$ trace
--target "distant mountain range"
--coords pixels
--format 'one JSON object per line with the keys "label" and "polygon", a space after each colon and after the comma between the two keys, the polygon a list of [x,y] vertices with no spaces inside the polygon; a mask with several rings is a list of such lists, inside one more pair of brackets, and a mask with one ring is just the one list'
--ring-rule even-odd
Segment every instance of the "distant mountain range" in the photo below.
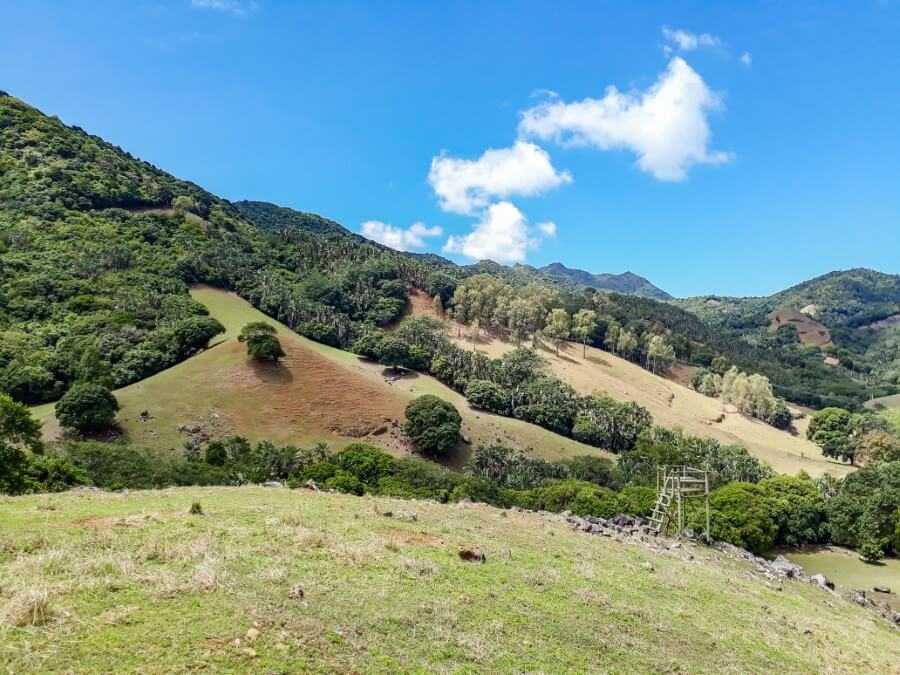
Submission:
{"label": "distant mountain range", "polygon": [[654,285],[647,279],[629,271],[620,274],[602,273],[593,273],[579,269],[569,268],[559,262],[555,262],[535,270],[539,273],[550,278],[602,290],[606,290],[660,300],[667,300],[672,299],[671,295]]}

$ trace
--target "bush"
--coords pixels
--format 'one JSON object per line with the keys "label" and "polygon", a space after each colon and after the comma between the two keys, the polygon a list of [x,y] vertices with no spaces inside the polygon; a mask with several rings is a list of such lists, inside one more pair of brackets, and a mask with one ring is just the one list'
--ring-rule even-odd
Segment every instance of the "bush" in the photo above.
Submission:
{"label": "bush", "polygon": [[26,479],[27,491],[32,492],[61,492],[76,486],[88,484],[91,480],[85,471],[71,462],[68,458],[52,455],[33,455],[28,462]]}
{"label": "bush", "polygon": [[439,457],[445,456],[453,450],[458,440],[461,426],[461,417],[453,405],[433,395],[424,395],[412,401],[406,408],[406,422],[403,429],[419,452]]}
{"label": "bush", "polygon": [[879,562],[884,556],[883,546],[878,542],[874,540],[867,540],[859,547],[859,556],[861,560],[867,563],[872,564]]}
{"label": "bush", "polygon": [[361,443],[355,443],[348,446],[333,456],[330,461],[340,470],[353,476],[368,487],[376,487],[381,479],[394,473],[395,460],[389,455],[375,447]]}
{"label": "bush", "polygon": [[621,505],[622,511],[624,513],[645,518],[649,518],[653,511],[657,497],[655,489],[647,486],[627,486],[618,493],[618,497]]}
{"label": "bush", "polygon": [[826,504],[815,483],[806,474],[796,477],[781,475],[767,479],[759,483],[764,496],[770,503],[773,515],[778,526],[777,544],[793,546],[826,542],[829,536],[827,521]]}
{"label": "bush", "polygon": [[[716,490],[710,495],[711,533],[712,538],[728,542],[757,554],[763,553],[773,548],[778,532],[778,526],[770,503],[761,487],[755,484],[739,482],[732,482]],[[705,512],[698,508],[691,516],[691,526],[698,531],[705,528]]]}
{"label": "bush", "polygon": [[554,464],[538,458],[529,457],[520,451],[498,445],[478,447],[466,465],[467,472],[502,486],[517,489],[527,489],[541,485],[546,480],[552,478],[567,478],[569,474],[568,468],[562,464]]}
{"label": "bush", "polygon": [[253,359],[267,361],[276,361],[285,356],[285,354],[277,337],[275,327],[265,322],[259,321],[246,324],[242,329],[238,337],[239,342],[246,342],[248,355]]}
{"label": "bush", "polygon": [[592,455],[582,455],[563,462],[567,467],[572,478],[579,480],[593,483],[603,487],[615,488],[618,483],[616,468],[612,461],[606,458]]}
{"label": "bush", "polygon": [[465,397],[473,407],[504,415],[509,415],[511,398],[507,390],[499,385],[487,380],[471,380],[465,388]]}
{"label": "bush", "polygon": [[354,475],[344,470],[337,470],[332,477],[325,481],[324,488],[356,495],[361,495],[365,493],[366,489],[365,485]]}
{"label": "bush", "polygon": [[107,429],[113,424],[119,405],[116,399],[109,389],[98,384],[80,383],[73,386],[57,403],[55,407],[56,416],[62,427],[71,428],[83,433],[101,431]]}

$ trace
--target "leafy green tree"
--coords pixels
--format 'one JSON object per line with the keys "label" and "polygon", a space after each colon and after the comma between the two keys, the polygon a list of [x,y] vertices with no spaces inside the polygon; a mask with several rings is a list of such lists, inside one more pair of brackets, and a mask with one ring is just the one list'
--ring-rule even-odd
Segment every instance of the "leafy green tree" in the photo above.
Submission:
{"label": "leafy green tree", "polygon": [[102,431],[108,429],[113,425],[119,405],[115,397],[109,389],[99,384],[83,383],[77,383],[58,401],[55,407],[56,417],[63,428],[71,428],[83,433]]}
{"label": "leafy green tree", "polygon": [[572,332],[578,340],[582,342],[583,348],[583,357],[586,357],[586,344],[591,341],[598,327],[598,319],[596,311],[588,309],[581,309],[573,315],[572,326]]}
{"label": "leafy green tree", "polygon": [[[769,551],[775,543],[778,532],[778,527],[770,500],[760,486],[750,483],[732,482],[716,490],[710,495],[711,535],[713,539],[729,542],[757,554]],[[705,514],[698,511],[691,516],[691,526],[698,530],[704,527]]]}
{"label": "leafy green tree", "polygon": [[855,450],[853,439],[853,415],[845,409],[834,407],[827,407],[813,414],[810,420],[806,435],[808,439],[820,446],[824,455],[854,462]]}
{"label": "leafy green tree", "polygon": [[406,408],[406,419],[404,430],[416,449],[425,454],[441,457],[448,455],[455,447],[458,440],[462,422],[461,417],[453,405],[433,395],[424,395],[413,400]]}
{"label": "leafy green tree", "polygon": [[827,520],[826,503],[814,482],[805,474],[797,476],[780,475],[761,481],[759,485],[765,497],[769,500],[778,528],[776,543],[788,546],[797,546],[827,542],[829,535]]}
{"label": "leafy green tree", "polygon": [[655,373],[662,372],[668,370],[675,361],[675,352],[673,347],[666,340],[664,336],[660,335],[653,335],[648,342],[647,359],[647,363],[650,370]]}
{"label": "leafy green tree", "polygon": [[509,413],[511,404],[511,397],[508,391],[496,383],[486,380],[471,380],[465,390],[465,397],[473,407],[504,415]]}
{"label": "leafy green tree", "polygon": [[32,417],[27,407],[5,394],[0,394],[0,493],[17,494],[25,489],[27,472],[29,464],[28,452],[37,453],[42,451],[40,432],[40,423]]}
{"label": "leafy green tree", "polygon": [[546,324],[543,330],[543,334],[553,340],[556,350],[558,355],[560,345],[569,338],[571,327],[571,319],[567,311],[560,308],[551,310],[547,317]]}
{"label": "leafy green tree", "polygon": [[246,342],[248,355],[256,360],[277,362],[280,358],[284,357],[285,353],[276,335],[277,331],[273,326],[265,322],[258,321],[246,324],[242,329],[238,337],[240,342]]}

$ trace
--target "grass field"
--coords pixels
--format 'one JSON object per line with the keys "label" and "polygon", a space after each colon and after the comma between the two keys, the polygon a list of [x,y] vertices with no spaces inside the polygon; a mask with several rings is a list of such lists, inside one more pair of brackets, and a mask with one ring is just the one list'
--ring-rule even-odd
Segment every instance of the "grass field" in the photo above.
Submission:
{"label": "grass field", "polygon": [[[198,427],[212,438],[236,433],[254,441],[269,440],[280,443],[306,444],[321,440],[336,445],[363,439],[400,456],[410,452],[399,426],[404,419],[404,407],[416,396],[431,392],[453,403],[463,416],[463,434],[471,443],[461,445],[456,461],[462,461],[475,444],[499,442],[551,459],[603,452],[521,421],[472,410],[463,397],[429,376],[412,374],[394,381],[387,376],[383,367],[362,360],[352,354],[308,340],[265,316],[234,294],[205,286],[191,291],[227,329],[225,335],[215,337],[211,348],[172,368],[115,392],[121,407],[118,422],[126,439],[150,447],[181,449],[188,437],[179,426]],[[264,319],[276,326],[287,357],[277,366],[248,361],[244,345],[235,340],[243,324]],[[58,438],[60,431],[50,404],[33,409],[37,417],[43,421],[45,438]]]}
{"label": "grass field", "polygon": [[[780,430],[760,421],[726,410],[720,400],[705,396],[676,381],[658,376],[626,360],[604,351],[589,346],[584,353],[581,345],[565,342],[558,356],[550,346],[541,350],[553,373],[583,394],[598,392],[607,394],[615,399],[635,402],[649,409],[656,424],[670,428],[681,428],[687,433],[716,439],[724,443],[743,445],[755,456],[765,461],[777,472],[795,474],[802,470],[815,477],[828,473],[839,477],[853,470],[850,466],[824,457],[820,448],[804,438],[809,419],[795,420],[795,434]],[[483,337],[473,342],[465,337],[467,328],[455,326],[450,328],[450,334],[460,346],[475,348],[496,358],[513,348],[512,344],[496,339]]]}
{"label": "grass field", "polygon": [[[817,550],[785,552],[786,557],[802,566],[807,574],[823,574],[843,588],[865,590],[872,598],[884,602],[888,602],[896,611],[900,611],[900,559],[894,558],[886,559],[877,564],[869,564],[862,562],[856,552],[836,547],[825,547]],[[872,594],[873,586],[889,587],[893,594]]]}
{"label": "grass field", "polygon": [[[468,504],[451,505],[255,487],[185,488],[127,494],[82,492],[0,499],[0,670],[13,673],[346,672],[486,672],[897,673],[900,662],[900,641],[895,628],[869,611],[808,584],[767,582],[743,562],[692,544],[656,553],[642,545],[574,532],[557,518]],[[457,553],[476,546],[487,555],[485,564],[464,563]],[[204,515],[188,515],[193,502],[201,504]]]}

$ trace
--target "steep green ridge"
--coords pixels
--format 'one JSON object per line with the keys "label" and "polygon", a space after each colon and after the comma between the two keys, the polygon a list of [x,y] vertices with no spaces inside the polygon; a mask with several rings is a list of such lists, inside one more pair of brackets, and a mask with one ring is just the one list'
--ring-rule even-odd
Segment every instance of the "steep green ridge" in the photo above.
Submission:
{"label": "steep green ridge", "polygon": [[[187,672],[655,672],[730,673],[895,672],[900,653],[896,630],[873,613],[807,583],[765,581],[750,564],[703,547],[651,548],[574,531],[557,518],[468,504],[454,505],[255,487],[185,488],[124,494],[86,492],[9,498],[0,501],[2,595],[0,599],[0,668],[10,672]],[[458,552],[476,548],[485,554],[485,563],[464,562]],[[203,515],[189,515],[194,502]]]}

